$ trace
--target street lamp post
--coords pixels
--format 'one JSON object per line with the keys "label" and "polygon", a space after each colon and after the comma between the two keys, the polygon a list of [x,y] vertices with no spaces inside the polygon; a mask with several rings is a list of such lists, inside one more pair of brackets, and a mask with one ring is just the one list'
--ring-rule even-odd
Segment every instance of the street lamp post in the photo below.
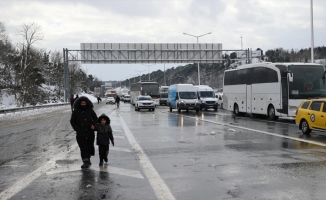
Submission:
{"label": "street lamp post", "polygon": [[133,76],[134,80],[134,84],[135,82],[135,77],[139,75],[133,75],[129,74],[132,76]]}
{"label": "street lamp post", "polygon": [[140,83],[141,81],[141,72],[147,71],[145,70],[140,71],[134,70],[139,73],[140,79]]}
{"label": "street lamp post", "polygon": [[[185,35],[192,36],[192,37],[196,37],[197,39],[197,45],[198,43],[198,38],[206,35],[211,34],[211,32],[207,33],[202,35],[196,36],[186,33],[182,33]],[[198,85],[200,85],[200,74],[199,61],[198,64]]]}
{"label": "street lamp post", "polygon": [[148,71],[149,79],[148,79],[150,82],[150,66],[151,66],[155,64],[149,65],[141,64],[148,67]]}

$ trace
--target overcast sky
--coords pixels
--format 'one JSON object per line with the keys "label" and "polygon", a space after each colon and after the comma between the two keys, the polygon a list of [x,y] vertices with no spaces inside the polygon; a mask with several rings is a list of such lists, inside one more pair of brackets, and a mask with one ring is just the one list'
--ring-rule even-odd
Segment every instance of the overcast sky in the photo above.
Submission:
{"label": "overcast sky", "polygon": [[[80,43],[196,43],[196,37],[183,35],[184,32],[194,35],[201,35],[212,31],[212,34],[199,38],[199,43],[222,43],[224,49],[241,49],[241,36],[243,43],[243,48],[261,49],[266,50],[281,47],[285,49],[293,49],[307,48],[311,47],[310,26],[310,0],[178,0],[76,0],[0,0],[0,21],[4,22],[10,39],[15,43],[23,40],[16,34],[22,24],[34,22],[41,26],[45,39],[36,45],[51,51],[57,50],[61,52],[63,48],[74,49],[80,49]],[[103,80],[122,80],[137,74],[136,70],[148,72],[148,67],[140,65],[83,65],[87,72],[94,75]],[[326,25],[326,0],[313,0],[314,8],[314,46],[325,46]],[[150,70],[163,69],[163,64],[150,66]],[[166,65],[166,67],[179,66],[175,65]]]}

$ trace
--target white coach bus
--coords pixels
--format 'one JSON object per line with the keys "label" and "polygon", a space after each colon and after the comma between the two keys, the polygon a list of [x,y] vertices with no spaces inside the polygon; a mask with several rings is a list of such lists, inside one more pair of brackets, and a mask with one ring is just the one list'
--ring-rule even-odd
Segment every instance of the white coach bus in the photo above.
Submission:
{"label": "white coach bus", "polygon": [[280,117],[295,117],[297,108],[304,99],[312,98],[325,97],[326,95],[325,78],[325,70],[322,65],[310,63],[259,63],[240,66],[236,69],[226,70],[224,73],[223,98],[223,108],[227,110],[232,111],[237,115],[246,113],[267,115],[270,119],[274,120]]}

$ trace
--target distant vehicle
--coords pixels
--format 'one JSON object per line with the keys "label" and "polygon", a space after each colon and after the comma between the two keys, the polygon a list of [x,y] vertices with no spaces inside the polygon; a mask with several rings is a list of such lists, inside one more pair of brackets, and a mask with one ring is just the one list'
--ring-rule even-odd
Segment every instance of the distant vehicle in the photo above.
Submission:
{"label": "distant vehicle", "polygon": [[219,92],[217,93],[215,93],[215,95],[217,99],[218,106],[219,108],[223,108],[223,93]]}
{"label": "distant vehicle", "polygon": [[159,103],[159,86],[157,82],[139,82],[131,84],[130,91],[130,103],[134,105],[135,105],[137,98],[137,97],[141,95],[146,96],[150,96],[155,103],[155,105],[158,105]]}
{"label": "distant vehicle", "polygon": [[197,97],[197,93],[193,85],[191,84],[176,84],[170,86],[168,92],[168,105],[171,113],[173,109],[177,109],[179,113],[182,110],[190,111],[188,110],[194,110],[198,113],[200,108],[200,104]]}
{"label": "distant vehicle", "polygon": [[117,95],[115,90],[108,90],[105,95],[105,97],[112,97],[116,98]]}
{"label": "distant vehicle", "polygon": [[155,104],[151,97],[149,96],[145,96],[141,95],[136,98],[135,107],[135,111],[140,111],[142,109],[149,109],[149,111],[155,111]]}
{"label": "distant vehicle", "polygon": [[299,128],[304,134],[308,134],[313,130],[326,131],[326,120],[325,122],[326,114],[326,98],[322,98],[324,99],[315,99],[305,100],[302,102],[297,110],[295,121],[298,126],[299,124]]}
{"label": "distant vehicle", "polygon": [[160,86],[159,91],[160,92],[159,105],[167,105],[168,96],[168,92],[169,86]]}
{"label": "distant vehicle", "polygon": [[107,97],[106,100],[106,104],[114,104],[115,102],[115,101],[114,97]]}
{"label": "distant vehicle", "polygon": [[121,101],[125,101],[124,100],[125,95],[128,95],[128,93],[123,93],[119,96],[121,97]]}
{"label": "distant vehicle", "polygon": [[210,109],[214,109],[216,112],[218,108],[218,104],[217,99],[215,96],[214,90],[210,87],[206,85],[197,85],[199,86],[194,86],[195,90],[197,91],[197,95],[200,103],[200,110],[205,109],[205,110]]}
{"label": "distant vehicle", "polygon": [[130,102],[130,95],[124,95],[124,98],[123,102],[125,103],[126,102]]}
{"label": "distant vehicle", "polygon": [[244,113],[258,114],[267,115],[272,121],[280,117],[291,117],[294,119],[297,108],[304,99],[320,97],[326,97],[325,76],[325,70],[322,65],[310,63],[258,63],[256,64],[252,64],[239,66],[237,69],[227,70],[224,73],[223,98],[223,108],[227,110],[232,111],[237,115]]}

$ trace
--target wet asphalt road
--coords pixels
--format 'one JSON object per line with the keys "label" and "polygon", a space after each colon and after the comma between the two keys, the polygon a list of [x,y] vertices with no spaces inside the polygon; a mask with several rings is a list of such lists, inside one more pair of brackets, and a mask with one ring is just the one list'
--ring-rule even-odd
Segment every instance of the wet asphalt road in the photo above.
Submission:
{"label": "wet asphalt road", "polygon": [[122,103],[118,110],[113,105],[95,104],[95,110],[98,115],[105,113],[110,115],[116,147],[110,146],[109,163],[103,167],[99,167],[97,150],[90,169],[86,170],[79,169],[81,164],[79,150],[76,146],[75,135],[69,123],[71,112],[67,106],[54,112],[28,121],[0,122],[0,142],[1,146],[0,169],[0,199],[161,199],[326,199],[326,172],[326,134],[315,132],[308,136],[302,134],[293,121],[283,120],[272,122],[263,118],[237,117],[224,110],[202,112],[198,114],[192,112],[170,113],[166,107],[159,107],[154,111],[134,111],[134,106]]}

